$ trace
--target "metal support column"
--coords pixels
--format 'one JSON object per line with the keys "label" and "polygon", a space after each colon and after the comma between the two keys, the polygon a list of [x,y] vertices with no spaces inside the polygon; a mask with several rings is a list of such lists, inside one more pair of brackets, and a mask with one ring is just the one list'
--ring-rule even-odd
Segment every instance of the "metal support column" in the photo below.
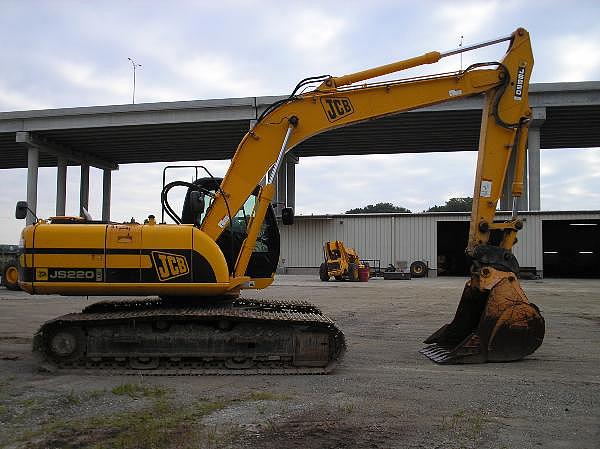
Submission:
{"label": "metal support column", "polygon": [[85,164],[81,164],[80,189],[80,215],[84,217],[83,209],[89,211],[88,207],[89,199],[89,165]]}
{"label": "metal support column", "polygon": [[103,192],[102,215],[102,221],[110,221],[110,214],[111,192],[111,173],[112,173],[110,169],[103,169]]}
{"label": "metal support column", "polygon": [[[28,161],[27,184],[27,201],[29,209],[35,214],[37,213],[37,190],[38,178],[39,156],[39,152],[38,148],[28,147]],[[34,215],[28,211],[26,218],[26,225],[34,224],[35,220]]]}
{"label": "metal support column", "polygon": [[67,161],[62,158],[58,158],[57,165],[57,178],[56,201],[56,216],[64,216],[66,212],[66,191],[67,165]]}
{"label": "metal support column", "polygon": [[533,108],[533,119],[529,127],[528,142],[528,155],[529,163],[528,167],[529,179],[529,206],[530,210],[541,210],[540,193],[540,135],[541,127],[546,118],[546,108]]}

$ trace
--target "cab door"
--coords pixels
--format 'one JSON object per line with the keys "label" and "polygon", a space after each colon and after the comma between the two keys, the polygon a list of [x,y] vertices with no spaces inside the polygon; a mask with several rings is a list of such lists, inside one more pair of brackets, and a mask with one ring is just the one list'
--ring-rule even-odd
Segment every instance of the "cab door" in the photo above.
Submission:
{"label": "cab door", "polygon": [[140,278],[141,224],[120,224],[107,226],[106,241],[106,283],[140,283]]}

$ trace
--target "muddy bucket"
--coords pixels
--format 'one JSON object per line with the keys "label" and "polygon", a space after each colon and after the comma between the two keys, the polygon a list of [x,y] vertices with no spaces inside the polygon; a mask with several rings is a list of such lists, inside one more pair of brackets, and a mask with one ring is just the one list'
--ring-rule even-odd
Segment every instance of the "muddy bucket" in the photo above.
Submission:
{"label": "muddy bucket", "polygon": [[425,342],[428,346],[419,351],[435,362],[443,364],[497,362],[517,361],[534,352],[542,343],[545,331],[545,323],[537,306],[529,302],[513,273],[501,272],[489,267],[483,269],[482,279],[478,279],[474,276],[466,285],[453,321],[445,325],[429,337]]}

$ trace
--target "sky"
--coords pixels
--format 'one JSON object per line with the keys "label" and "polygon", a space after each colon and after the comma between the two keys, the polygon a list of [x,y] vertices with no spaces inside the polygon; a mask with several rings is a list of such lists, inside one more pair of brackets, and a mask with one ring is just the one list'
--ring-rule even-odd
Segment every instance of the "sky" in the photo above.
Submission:
{"label": "sky", "polygon": [[[442,51],[457,47],[463,35],[465,45],[505,35],[522,25],[530,31],[536,63],[531,82],[600,81],[600,2],[596,1],[433,1],[331,1],[327,2],[235,1],[62,1],[0,0],[0,44],[3,62],[0,74],[0,111],[8,111],[131,103],[132,69],[129,56],[142,66],[136,71],[136,103],[288,94],[303,77],[325,74],[340,75],[437,50]],[[337,213],[376,202],[390,202],[419,212],[453,197],[472,196],[476,152],[438,153],[301,158],[296,168],[296,214]],[[541,151],[541,201],[543,210],[600,210],[600,149],[563,149]],[[112,174],[112,219],[118,221],[160,214],[160,189],[163,164],[128,164]],[[4,182],[0,205],[0,243],[16,243],[23,223],[14,220],[14,203],[26,197],[26,169],[0,170]],[[55,168],[39,169],[38,216],[53,216],[55,205]],[[70,166],[68,174],[67,213],[78,214],[79,169]],[[101,172],[91,169],[90,211],[95,218],[101,215]],[[505,44],[463,55],[462,66],[501,57],[506,48]],[[461,62],[457,55],[422,69],[410,70],[407,75],[433,73],[459,69]],[[216,174],[224,174],[229,161],[210,161],[205,164]],[[323,178],[333,170],[341,175],[323,192]]]}

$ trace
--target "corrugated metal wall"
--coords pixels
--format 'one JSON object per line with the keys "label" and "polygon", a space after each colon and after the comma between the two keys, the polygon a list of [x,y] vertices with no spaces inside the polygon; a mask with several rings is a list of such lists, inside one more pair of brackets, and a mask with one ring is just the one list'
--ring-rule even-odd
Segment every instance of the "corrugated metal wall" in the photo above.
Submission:
{"label": "corrugated metal wall", "polygon": [[[380,259],[383,267],[401,260],[411,262],[417,260],[428,261],[431,268],[437,268],[437,221],[469,221],[469,215],[460,213],[448,213],[446,214],[401,214],[367,215],[303,216],[297,216],[293,226],[281,226],[281,265],[288,267],[318,267],[323,260],[322,251],[323,242],[330,240],[342,240],[350,246],[356,248],[363,259]],[[518,235],[519,240],[514,250],[516,256],[521,266],[536,267],[537,270],[543,270],[542,235],[542,220],[567,220],[600,219],[600,212],[593,212],[563,212],[521,213],[525,223],[524,229]]]}

